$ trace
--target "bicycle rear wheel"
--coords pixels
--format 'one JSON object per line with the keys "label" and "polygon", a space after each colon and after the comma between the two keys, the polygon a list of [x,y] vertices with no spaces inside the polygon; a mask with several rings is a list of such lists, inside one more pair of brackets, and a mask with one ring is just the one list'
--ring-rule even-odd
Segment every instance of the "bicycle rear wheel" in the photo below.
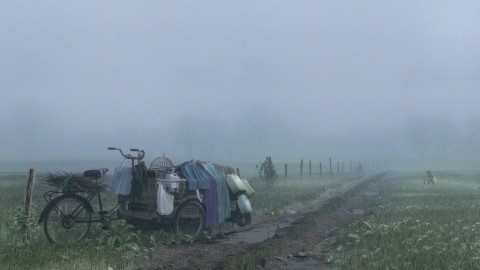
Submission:
{"label": "bicycle rear wheel", "polygon": [[50,242],[61,245],[67,245],[75,243],[84,239],[90,229],[92,220],[90,204],[84,199],[75,195],[63,195],[56,198],[49,203],[44,222],[44,230],[47,238]]}
{"label": "bicycle rear wheel", "polygon": [[203,207],[199,201],[195,200],[188,200],[180,205],[175,217],[175,231],[182,236],[184,240],[188,241],[192,241],[196,239],[199,235],[203,228],[205,223],[205,211]]}

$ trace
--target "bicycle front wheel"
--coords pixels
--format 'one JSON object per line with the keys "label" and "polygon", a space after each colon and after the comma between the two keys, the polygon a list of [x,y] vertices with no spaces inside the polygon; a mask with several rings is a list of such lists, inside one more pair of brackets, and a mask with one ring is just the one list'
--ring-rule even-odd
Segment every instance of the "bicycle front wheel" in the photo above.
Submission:
{"label": "bicycle front wheel", "polygon": [[90,229],[92,220],[91,206],[86,200],[81,197],[74,195],[62,195],[51,201],[46,212],[46,216],[44,220],[44,230],[47,238],[50,242],[61,245],[67,245],[75,243],[84,239]]}

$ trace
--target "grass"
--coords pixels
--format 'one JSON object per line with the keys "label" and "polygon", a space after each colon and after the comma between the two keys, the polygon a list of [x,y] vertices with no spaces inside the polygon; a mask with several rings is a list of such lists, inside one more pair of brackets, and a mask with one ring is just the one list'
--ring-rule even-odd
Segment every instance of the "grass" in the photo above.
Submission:
{"label": "grass", "polygon": [[336,253],[333,259],[341,269],[480,269],[480,204],[479,200],[480,190],[480,177],[479,173],[467,174],[462,174],[450,172],[444,172],[436,175],[439,181],[435,186],[423,185],[423,174],[398,175],[383,182],[384,190],[382,197],[378,199],[374,215],[367,221],[354,223],[341,233],[334,245]]}
{"label": "grass", "polygon": [[[22,212],[26,189],[27,174],[18,173],[0,174],[0,189],[3,193],[0,197],[0,213],[2,217],[0,221],[0,261],[1,269],[120,269],[127,268],[136,262],[147,259],[157,250],[169,245],[181,243],[180,239],[172,232],[163,230],[157,231],[139,230],[121,221],[114,222],[111,230],[102,230],[99,224],[92,225],[92,229],[86,239],[74,246],[66,247],[60,247],[50,244],[45,237],[42,224],[37,225],[38,216],[46,203],[43,198],[43,193],[50,188],[42,183],[40,174],[35,184],[31,217],[27,222],[24,218]],[[254,210],[254,219],[267,214],[280,213],[286,206],[315,199],[324,196],[327,192],[343,188],[351,183],[360,179],[359,175],[346,175],[342,176],[322,176],[322,178],[311,178],[279,179],[274,185],[267,185],[260,181],[251,181],[252,187],[256,190],[256,194],[251,199],[251,203]],[[113,204],[116,199],[113,195],[105,200]],[[27,238],[23,235],[24,229],[23,224],[27,224]]]}
{"label": "grass", "polygon": [[[31,215],[30,219],[26,222],[23,213],[23,205],[25,197],[27,175],[19,174],[1,175],[0,182],[0,188],[2,192],[0,199],[0,213],[3,217],[0,221],[0,261],[1,269],[109,269],[123,269],[135,261],[146,259],[158,248],[179,242],[178,238],[172,233],[164,231],[146,231],[138,230],[122,221],[114,222],[110,230],[102,230],[100,224],[92,224],[92,228],[86,239],[77,245],[68,247],[58,247],[51,244],[47,241],[43,231],[43,224],[37,224],[40,212],[46,204],[43,198],[43,193],[50,189],[40,181],[35,184]],[[112,196],[106,196],[106,203],[112,205],[116,199]],[[26,231],[28,236],[24,237],[24,223],[28,225]]]}
{"label": "grass", "polygon": [[287,183],[282,179],[277,180],[273,186],[259,181],[251,182],[252,186],[256,190],[256,194],[250,200],[256,215],[260,216],[265,215],[278,214],[287,207],[304,202],[318,199],[325,196],[329,192],[333,190],[338,190],[346,187],[357,181],[362,180],[361,175],[351,175],[329,176],[327,175],[320,178],[296,178],[288,179]]}

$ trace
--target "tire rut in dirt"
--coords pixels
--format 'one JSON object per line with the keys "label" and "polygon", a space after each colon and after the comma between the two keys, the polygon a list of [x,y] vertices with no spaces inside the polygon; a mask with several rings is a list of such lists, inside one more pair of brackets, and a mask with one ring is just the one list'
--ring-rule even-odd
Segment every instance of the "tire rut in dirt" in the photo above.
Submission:
{"label": "tire rut in dirt", "polygon": [[[140,265],[136,269],[228,269],[233,264],[241,265],[250,259],[257,263],[260,258],[265,259],[265,269],[284,269],[285,262],[273,258],[287,258],[296,252],[311,248],[325,239],[334,235],[343,227],[354,221],[367,215],[354,215],[346,211],[352,207],[363,207],[355,199],[362,196],[363,191],[370,191],[377,181],[384,178],[387,174],[383,173],[374,175],[363,181],[342,194],[337,195],[322,203],[318,209],[298,217],[291,226],[278,230],[273,237],[262,242],[251,244],[243,242],[236,244],[226,244],[222,242],[198,242],[188,245],[172,246],[155,254],[151,260]],[[360,201],[366,208],[375,198],[370,196],[368,200]],[[321,263],[321,258],[313,258]],[[254,228],[252,224],[249,228]],[[251,267],[256,268],[256,264]]]}

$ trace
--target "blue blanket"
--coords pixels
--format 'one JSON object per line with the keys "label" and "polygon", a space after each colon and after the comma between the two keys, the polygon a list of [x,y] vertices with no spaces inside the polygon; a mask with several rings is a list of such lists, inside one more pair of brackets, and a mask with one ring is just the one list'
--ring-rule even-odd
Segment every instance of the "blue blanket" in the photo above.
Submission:
{"label": "blue blanket", "polygon": [[209,179],[202,174],[199,170],[199,166],[196,162],[192,161],[188,161],[181,164],[177,166],[180,170],[184,177],[187,179],[189,190],[192,191],[199,189],[203,189],[205,190],[209,189]]}
{"label": "blue blanket", "polygon": [[187,180],[188,185],[190,192],[199,189],[204,190],[205,197],[206,213],[206,228],[209,228],[218,225],[217,212],[217,191],[216,182],[215,178],[208,173],[201,165],[193,161],[188,161],[190,162],[185,162],[178,166],[180,170],[183,175]]}

